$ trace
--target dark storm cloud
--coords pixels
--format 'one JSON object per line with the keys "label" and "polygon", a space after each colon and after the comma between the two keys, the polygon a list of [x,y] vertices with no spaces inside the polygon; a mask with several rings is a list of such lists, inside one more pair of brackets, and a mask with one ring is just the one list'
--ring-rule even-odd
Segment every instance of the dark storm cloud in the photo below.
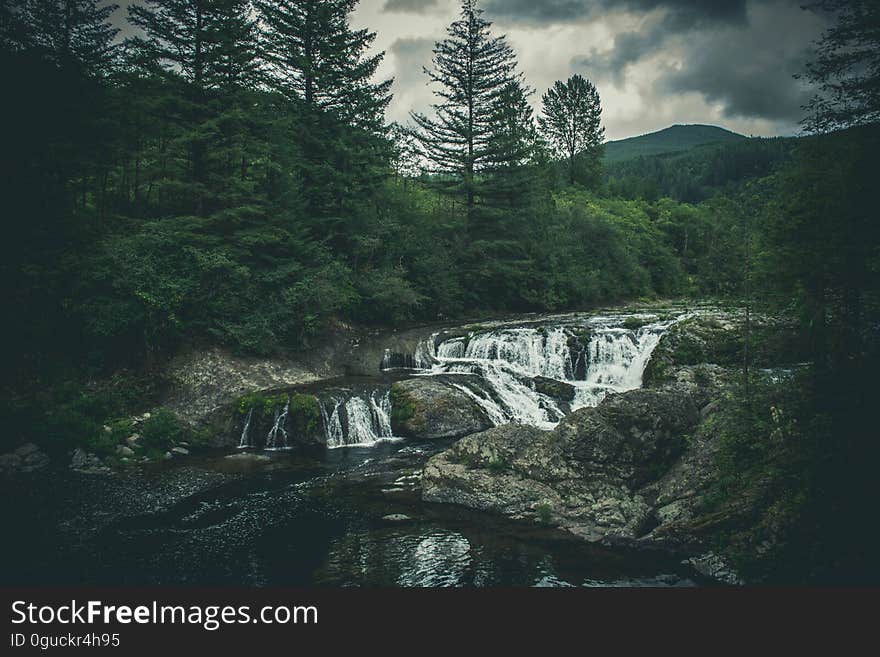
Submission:
{"label": "dark storm cloud", "polygon": [[[729,118],[762,119],[783,123],[795,123],[800,117],[809,93],[793,76],[803,71],[811,55],[810,42],[818,35],[822,22],[816,15],[802,10],[795,3],[782,0],[751,0],[742,18],[737,18],[733,3],[729,3],[729,14],[698,14],[691,3],[673,3],[679,9],[670,11],[638,32],[620,32],[614,38],[613,47],[605,52],[594,52],[573,58],[572,64],[587,75],[609,80],[620,88],[626,83],[628,67],[654,55],[674,50],[681,53],[680,62],[673,66],[660,66],[651,82],[653,96],[659,98],[685,93],[698,93],[706,102],[719,107],[723,116]],[[644,1],[642,5],[660,5]]]}
{"label": "dark storm cloud", "polygon": [[702,35],[691,43],[685,65],[679,70],[669,72],[658,80],[657,90],[666,93],[697,92],[709,102],[722,105],[724,116],[731,118],[748,118],[757,117],[777,121],[797,121],[802,115],[802,108],[811,92],[792,76],[803,71],[807,62],[813,55],[809,48],[803,47],[800,39],[792,39],[789,32],[771,27],[728,35]]}
{"label": "dark storm cloud", "polygon": [[487,0],[485,7],[486,12],[496,18],[540,24],[547,24],[593,18],[614,11],[625,11],[644,13],[659,9],[664,9],[678,20],[681,28],[701,22],[713,22],[740,23],[745,20],[747,0],[547,0],[539,3],[534,0]]}
{"label": "dark storm cloud", "polygon": [[654,52],[661,47],[666,35],[661,30],[649,30],[642,32],[623,32],[615,36],[613,48],[607,53],[580,56],[573,59],[573,64],[577,69],[581,69],[592,75],[611,78],[619,86],[624,83],[627,66]]}
{"label": "dark storm cloud", "polygon": [[438,6],[439,0],[386,0],[382,11],[391,12],[402,12],[421,13],[429,9],[432,9]]}

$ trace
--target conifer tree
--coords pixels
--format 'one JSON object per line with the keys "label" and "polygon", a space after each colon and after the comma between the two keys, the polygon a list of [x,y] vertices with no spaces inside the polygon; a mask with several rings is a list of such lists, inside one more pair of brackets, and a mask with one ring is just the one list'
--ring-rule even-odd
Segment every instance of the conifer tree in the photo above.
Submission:
{"label": "conifer tree", "polygon": [[353,30],[350,25],[350,17],[359,0],[258,0],[257,5],[265,27],[264,48],[270,86],[290,100],[302,101],[311,110],[318,110],[332,114],[346,123],[377,133],[384,132],[384,111],[390,100],[391,80],[375,83],[371,80],[385,54],[379,53],[372,56],[365,54],[377,35],[365,29]]}
{"label": "conifer tree", "polygon": [[815,58],[807,65],[806,78],[819,87],[819,91],[805,108],[807,115],[801,123],[808,132],[821,133],[841,128],[877,122],[880,118],[880,4],[875,0],[821,0],[808,5],[806,9],[826,11],[836,17],[836,23],[827,30],[818,43]]}
{"label": "conifer tree", "polygon": [[434,46],[433,69],[424,69],[430,80],[437,85],[434,93],[440,101],[433,106],[436,117],[415,113],[410,114],[417,127],[422,157],[428,162],[428,171],[446,182],[447,192],[463,198],[470,220],[477,202],[479,175],[497,160],[498,155],[493,143],[499,99],[519,77],[515,71],[516,63],[514,52],[503,36],[491,36],[491,23],[483,18],[475,0],[463,0],[460,18],[447,27],[448,37]]}
{"label": "conifer tree", "polygon": [[577,183],[579,159],[585,165],[589,173],[596,174],[603,152],[604,129],[601,125],[601,106],[598,92],[592,83],[576,73],[565,82],[558,81],[543,96],[542,116],[538,120],[547,139],[568,162],[569,180],[571,184]]}
{"label": "conifer tree", "polygon": [[490,125],[492,138],[487,148],[485,160],[485,180],[481,186],[482,194],[487,204],[510,209],[522,208],[528,204],[528,198],[533,192],[535,173],[532,169],[539,143],[532,108],[528,101],[530,91],[515,79],[504,87],[493,105]]}
{"label": "conifer tree", "polygon": [[119,6],[113,4],[103,5],[96,0],[27,0],[21,11],[21,20],[27,23],[30,29],[31,37],[29,45],[34,48],[43,56],[63,68],[76,67],[86,74],[98,77],[107,75],[111,70],[115,54],[114,40],[119,30],[110,24],[109,17]]}
{"label": "conifer tree", "polygon": [[213,61],[208,69],[209,85],[230,91],[255,88],[259,82],[260,67],[257,55],[258,28],[250,0],[214,0],[210,12],[210,20],[206,38]]}
{"label": "conifer tree", "polygon": [[165,70],[181,76],[198,90],[234,87],[253,87],[256,83],[256,64],[253,59],[256,48],[256,27],[249,0],[146,0],[143,5],[134,4],[129,6],[129,21],[144,31],[145,37],[135,37],[130,44],[140,50]]}

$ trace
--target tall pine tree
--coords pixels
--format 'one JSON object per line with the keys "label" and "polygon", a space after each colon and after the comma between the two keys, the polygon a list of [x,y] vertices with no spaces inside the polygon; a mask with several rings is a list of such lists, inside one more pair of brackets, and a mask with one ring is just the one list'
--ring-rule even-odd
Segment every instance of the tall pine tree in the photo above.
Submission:
{"label": "tall pine tree", "polygon": [[392,81],[372,82],[373,77],[385,54],[368,55],[367,52],[377,35],[365,29],[353,30],[350,25],[350,17],[359,0],[258,0],[257,5],[264,24],[264,55],[267,61],[268,75],[271,87],[289,99],[303,101],[309,109],[332,113],[346,123],[374,132],[383,132],[384,112],[390,100],[389,92]]}
{"label": "tall pine tree", "polygon": [[462,199],[466,207],[469,224],[475,219],[474,211],[478,198],[479,176],[498,159],[498,154],[493,145],[499,99],[510,90],[509,84],[519,82],[514,52],[504,37],[492,37],[491,23],[483,18],[475,0],[463,0],[460,18],[447,28],[448,37],[434,46],[433,69],[424,69],[430,80],[438,86],[434,93],[440,100],[433,107],[436,117],[412,113],[421,147],[421,154],[428,163],[428,171],[445,182],[446,191]]}
{"label": "tall pine tree", "polygon": [[76,67],[86,74],[97,77],[110,74],[115,56],[115,38],[119,30],[110,24],[109,18],[119,5],[101,3],[96,0],[27,0],[21,12],[21,19],[29,25],[31,32],[30,45],[44,57],[63,68]]}
{"label": "tall pine tree", "polygon": [[292,136],[301,154],[299,171],[304,192],[305,208],[313,235],[340,250],[349,252],[365,231],[363,208],[369,207],[379,187],[378,180],[390,174],[391,147],[387,139],[384,112],[390,100],[390,81],[374,82],[373,77],[385,53],[367,54],[376,34],[366,30],[352,30],[349,18],[358,0],[261,0],[256,3],[264,26],[263,51],[269,87],[282,96],[299,111],[298,132]]}

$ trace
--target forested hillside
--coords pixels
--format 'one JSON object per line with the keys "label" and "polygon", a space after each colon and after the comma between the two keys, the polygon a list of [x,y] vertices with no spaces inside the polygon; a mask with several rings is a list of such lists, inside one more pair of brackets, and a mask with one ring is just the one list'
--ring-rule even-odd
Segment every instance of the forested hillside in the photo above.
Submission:
{"label": "forested hillside", "polygon": [[659,131],[625,139],[607,142],[605,146],[604,161],[609,164],[637,158],[655,155],[677,153],[708,144],[729,144],[745,140],[744,136],[717,126],[701,125],[675,125]]}
{"label": "forested hillside", "polygon": [[652,201],[665,197],[689,203],[700,203],[717,194],[731,193],[748,181],[767,177],[793,161],[795,151],[804,138],[753,138],[702,145],[680,152],[637,157],[606,163],[606,178],[609,194],[630,198],[639,198]]}

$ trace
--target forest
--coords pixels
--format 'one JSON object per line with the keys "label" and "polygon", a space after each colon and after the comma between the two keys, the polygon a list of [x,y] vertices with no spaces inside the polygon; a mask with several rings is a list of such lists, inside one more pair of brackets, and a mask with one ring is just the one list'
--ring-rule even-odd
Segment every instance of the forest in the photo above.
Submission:
{"label": "forest", "polygon": [[811,525],[836,538],[858,524],[865,548],[878,538],[865,512],[877,447],[870,421],[880,343],[880,227],[875,196],[880,162],[880,101],[877,94],[880,12],[871,1],[836,0],[825,3],[840,15],[806,73],[817,89],[800,137],[740,140],[605,163],[599,92],[579,74],[538,92],[528,87],[512,47],[485,17],[475,0],[463,0],[460,17],[435,46],[432,68],[424,73],[436,94],[433,115],[413,113],[407,126],[385,122],[392,81],[375,79],[383,55],[370,49],[376,34],[350,27],[357,0],[151,0],[130,6],[128,18],[138,35],[121,40],[109,19],[116,7],[94,0],[31,1],[0,4],[0,37],[5,113],[0,186],[3,203],[3,419],[8,441],[36,432],[53,445],[67,446],[154,394],[163,362],[193,345],[217,345],[240,354],[274,355],[307,349],[339,322],[371,326],[395,326],[514,313],[588,309],[615,302],[678,298],[702,299],[797,317],[813,368],[800,393],[796,448],[784,456],[747,441],[767,429],[767,408],[745,380],[742,415],[730,420],[732,472],[784,470]]}

